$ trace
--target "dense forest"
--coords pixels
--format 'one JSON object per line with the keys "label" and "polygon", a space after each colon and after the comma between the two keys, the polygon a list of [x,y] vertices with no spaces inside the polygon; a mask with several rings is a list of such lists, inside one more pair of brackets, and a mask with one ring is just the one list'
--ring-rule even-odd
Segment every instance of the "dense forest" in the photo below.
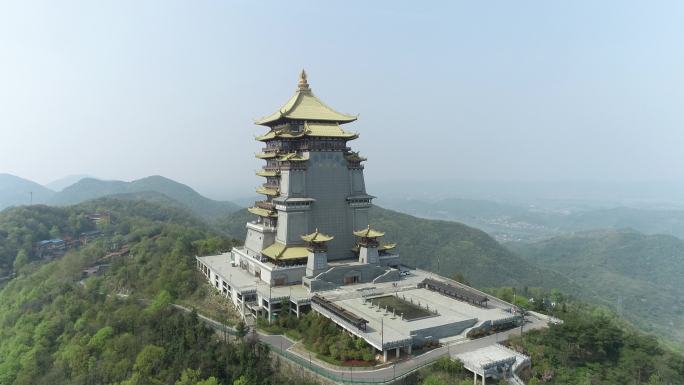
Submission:
{"label": "dense forest", "polygon": [[[232,241],[220,235],[184,211],[150,203],[125,200],[103,199],[68,208],[52,208],[41,206],[14,208],[1,213],[0,226],[7,241],[2,242],[4,262],[10,263],[13,255],[30,252],[31,242],[58,233],[63,236],[77,233],[92,226],[81,219],[87,213],[98,210],[111,212],[112,220],[101,228],[105,236],[52,262],[35,261],[30,258],[18,270],[18,275],[0,291],[0,384],[270,384],[307,383],[295,373],[274,369],[267,349],[249,339],[222,341],[193,314],[185,314],[168,306],[169,301],[187,299],[200,305],[207,292],[194,269],[194,256],[224,250],[232,246]],[[131,252],[129,257],[102,261],[112,240],[129,244]],[[81,280],[81,271],[95,263],[110,263],[107,275]]]}
{"label": "dense forest", "polygon": [[572,302],[552,313],[565,321],[560,325],[552,325],[547,329],[530,331],[509,341],[509,345],[530,356],[533,363],[531,371],[524,376],[529,385],[549,384],[568,385],[599,384],[642,384],[659,385],[684,383],[684,356],[662,346],[655,337],[643,334],[623,322],[612,312],[580,303]]}
{"label": "dense forest", "polygon": [[600,230],[580,232],[561,236],[530,244],[511,244],[511,248],[534,264],[560,273],[585,287],[585,296],[593,301],[616,308],[626,318],[643,330],[656,333],[671,341],[674,346],[684,351],[684,288],[680,282],[684,273],[684,240],[668,235],[646,235],[633,230]]}

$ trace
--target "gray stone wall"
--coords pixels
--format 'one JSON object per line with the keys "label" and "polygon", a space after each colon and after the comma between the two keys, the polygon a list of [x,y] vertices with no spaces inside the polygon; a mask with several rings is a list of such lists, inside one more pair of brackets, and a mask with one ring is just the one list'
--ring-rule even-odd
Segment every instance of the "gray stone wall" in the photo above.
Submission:
{"label": "gray stone wall", "polygon": [[278,221],[277,240],[282,243],[289,245],[299,245],[304,243],[300,236],[310,233],[309,226],[309,211],[280,211]]}
{"label": "gray stone wall", "polygon": [[[353,193],[351,173],[347,166],[347,162],[342,152],[332,151],[328,152],[310,152],[307,165],[306,192],[308,197],[315,199],[311,206],[309,231],[314,231],[316,227],[322,232],[336,237],[328,244],[328,260],[336,260],[352,258],[353,254],[351,250],[355,242],[353,234],[354,227],[364,219],[355,218],[354,211],[346,200]],[[362,190],[356,194],[365,193],[363,185],[363,177],[362,173],[357,173],[357,188]]]}

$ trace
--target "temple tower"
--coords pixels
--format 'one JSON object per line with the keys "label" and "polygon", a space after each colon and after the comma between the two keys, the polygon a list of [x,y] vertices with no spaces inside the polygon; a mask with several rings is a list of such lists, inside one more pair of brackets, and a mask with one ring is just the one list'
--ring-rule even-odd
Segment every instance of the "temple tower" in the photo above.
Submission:
{"label": "temple tower", "polygon": [[[255,156],[265,161],[264,168],[256,173],[266,180],[256,191],[265,197],[248,210],[256,216],[256,220],[247,224],[248,232],[245,244],[246,253],[250,256],[279,265],[291,265],[306,264],[311,252],[311,244],[307,247],[302,236],[320,231],[330,235],[327,245],[326,261],[356,258],[354,231],[368,227],[368,213],[373,197],[366,193],[362,162],[366,160],[348,146],[348,142],[357,138],[358,134],[343,130],[342,125],[355,121],[358,117],[340,113],[327,106],[313,94],[309,86],[306,73],[302,70],[295,94],[277,111],[254,123],[268,127],[268,132],[255,139],[264,143],[263,151]],[[319,270],[312,265],[311,270]]]}

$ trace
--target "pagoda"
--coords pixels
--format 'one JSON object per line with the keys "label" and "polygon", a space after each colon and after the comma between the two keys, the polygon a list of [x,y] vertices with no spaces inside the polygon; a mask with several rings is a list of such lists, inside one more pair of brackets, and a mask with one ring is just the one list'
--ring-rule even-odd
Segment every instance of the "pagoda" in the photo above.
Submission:
{"label": "pagoda", "polygon": [[256,173],[266,180],[255,191],[265,197],[248,210],[256,216],[256,222],[248,225],[248,234],[246,246],[250,255],[261,255],[276,264],[291,263],[307,257],[308,253],[301,236],[310,233],[317,227],[333,237],[328,246],[328,260],[352,259],[354,242],[353,230],[367,226],[372,196],[366,194],[363,173],[363,158],[349,148],[348,142],[357,138],[358,134],[343,130],[342,125],[355,121],[357,116],[342,114],[329,107],[314,95],[308,83],[306,72],[302,70],[295,94],[277,111],[256,121],[256,125],[268,126],[268,131],[255,139],[264,143],[264,148],[256,157],[265,161],[263,168]]}
{"label": "pagoda", "polygon": [[[302,70],[294,95],[280,108],[271,114],[255,121],[256,125],[265,126],[268,130],[256,138],[264,147],[255,157],[264,161],[263,167],[255,173],[265,180],[255,191],[264,196],[248,209],[255,219],[247,223],[247,235],[244,247],[235,249],[233,253],[236,262],[255,275],[267,281],[302,282],[304,276],[311,277],[326,270],[328,261],[361,261],[354,231],[368,227],[372,196],[366,193],[363,170],[366,158],[349,148],[349,142],[358,138],[359,134],[345,130],[343,126],[357,120],[357,116],[340,113],[323,103],[312,91],[309,85],[306,72]],[[313,234],[326,234],[324,245],[307,238]],[[273,268],[286,277],[276,278]],[[365,257],[362,263],[370,263]],[[374,257],[371,263],[379,262]]]}

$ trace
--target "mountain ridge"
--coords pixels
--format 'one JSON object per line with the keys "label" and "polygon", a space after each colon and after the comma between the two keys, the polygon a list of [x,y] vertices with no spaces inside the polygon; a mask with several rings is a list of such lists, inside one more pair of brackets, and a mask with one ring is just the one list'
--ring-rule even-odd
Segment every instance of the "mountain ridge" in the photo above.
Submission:
{"label": "mountain ridge", "polygon": [[117,180],[102,180],[90,177],[83,178],[57,192],[49,189],[34,182],[9,174],[0,174],[0,209],[13,206],[25,205],[30,203],[29,192],[33,191],[33,204],[44,204],[58,206],[72,205],[99,198],[111,196],[119,196],[130,199],[137,194],[138,199],[149,199],[153,201],[163,200],[152,193],[160,193],[172,201],[174,206],[183,206],[201,218],[212,221],[237,210],[241,207],[229,201],[218,201],[205,197],[187,185],[159,175],[153,175],[129,182]]}
{"label": "mountain ridge", "polygon": [[33,203],[45,203],[54,196],[55,192],[33,181],[10,174],[4,173],[0,173],[0,210],[10,206],[23,205]]}
{"label": "mountain ridge", "polygon": [[235,203],[217,201],[204,197],[189,186],[159,175],[153,175],[130,182],[118,181],[103,181],[92,178],[85,178],[57,193],[48,203],[58,205],[76,204],[85,201],[107,196],[148,192],[158,192],[182,204],[195,214],[207,220],[214,220],[222,216],[240,209]]}

